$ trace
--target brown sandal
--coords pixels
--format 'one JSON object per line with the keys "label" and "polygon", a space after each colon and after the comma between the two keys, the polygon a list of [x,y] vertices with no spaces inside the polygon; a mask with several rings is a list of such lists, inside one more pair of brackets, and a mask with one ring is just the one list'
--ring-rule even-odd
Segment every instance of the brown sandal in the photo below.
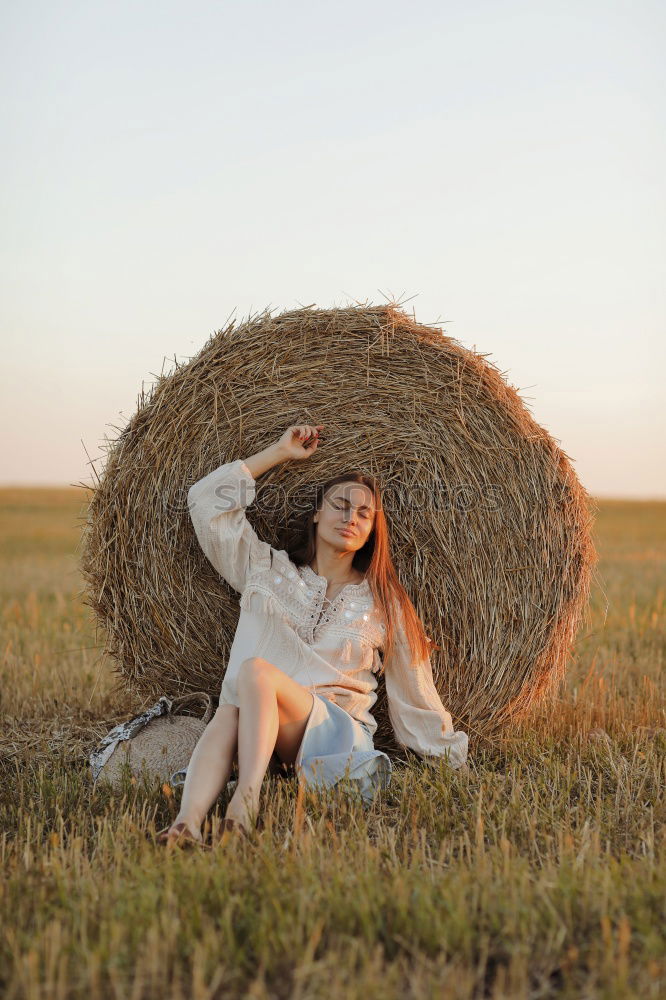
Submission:
{"label": "brown sandal", "polygon": [[243,839],[249,840],[249,832],[245,826],[237,821],[230,818],[225,817],[221,821],[217,837],[214,839],[213,846],[217,846],[227,839],[225,836],[227,832],[232,832],[241,834]]}
{"label": "brown sandal", "polygon": [[186,823],[180,822],[173,827],[172,835],[170,837],[168,832],[172,829],[171,825],[157,832],[157,842],[168,846],[173,845],[190,848],[197,847],[206,850],[210,850],[209,845],[193,836]]}

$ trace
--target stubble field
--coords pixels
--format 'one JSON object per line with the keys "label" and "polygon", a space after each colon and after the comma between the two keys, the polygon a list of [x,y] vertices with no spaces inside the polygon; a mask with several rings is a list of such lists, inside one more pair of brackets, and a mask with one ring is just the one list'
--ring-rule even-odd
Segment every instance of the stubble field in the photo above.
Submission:
{"label": "stubble field", "polygon": [[[666,721],[664,717],[664,596],[666,589],[666,503],[601,501],[594,534],[600,557],[588,624],[578,636],[566,686],[536,717],[491,746],[472,746],[470,773],[457,775],[439,761],[395,767],[391,786],[369,810],[338,791],[300,794],[294,779],[266,778],[262,806],[267,827],[248,844],[234,842],[217,853],[164,852],[152,835],[176,813],[179,791],[131,785],[116,794],[91,788],[86,752],[110,727],[147,707],[137,698],[114,695],[115,678],[82,600],[77,554],[84,491],[0,489],[1,701],[0,769],[0,990],[5,998],[129,998],[350,998],[533,998],[548,997],[659,998],[665,991],[666,870],[664,855]],[[225,796],[220,798],[215,815],[223,815]]]}

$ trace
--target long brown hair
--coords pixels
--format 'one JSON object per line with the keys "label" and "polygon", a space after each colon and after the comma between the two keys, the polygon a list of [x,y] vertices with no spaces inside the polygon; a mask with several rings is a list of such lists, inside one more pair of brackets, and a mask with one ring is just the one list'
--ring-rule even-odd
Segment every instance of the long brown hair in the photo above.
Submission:
{"label": "long brown hair", "polygon": [[352,566],[359,571],[365,573],[376,603],[385,620],[386,628],[381,673],[392,652],[398,636],[397,620],[400,620],[412,654],[412,665],[416,666],[430,654],[431,650],[440,648],[427,637],[422,623],[405,589],[400,581],[390,553],[390,543],[388,527],[383,508],[380,487],[375,477],[356,471],[336,475],[316,486],[315,506],[307,512],[299,531],[287,544],[288,555],[296,565],[310,565],[316,554],[316,530],[313,516],[321,509],[324,495],[331,486],[346,482],[360,483],[369,488],[373,494],[375,513],[373,527],[365,543],[354,555]]}

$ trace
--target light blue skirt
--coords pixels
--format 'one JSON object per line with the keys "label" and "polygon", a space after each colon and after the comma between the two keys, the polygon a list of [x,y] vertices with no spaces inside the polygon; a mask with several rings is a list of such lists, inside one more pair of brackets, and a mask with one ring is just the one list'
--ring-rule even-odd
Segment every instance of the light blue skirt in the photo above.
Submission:
{"label": "light blue skirt", "polygon": [[374,748],[372,736],[368,728],[340,707],[322,695],[313,694],[314,702],[295,762],[295,770],[301,781],[316,787],[332,787],[344,779],[349,779],[352,787],[359,791],[365,803],[371,803],[378,787],[388,788],[392,771],[391,759],[384,753]]}
{"label": "light blue skirt", "polygon": [[[314,701],[294,765],[299,780],[310,786],[322,788],[331,787],[346,778],[351,782],[350,787],[359,791],[364,802],[370,805],[378,787],[388,788],[392,772],[392,763],[386,754],[374,748],[372,735],[366,726],[324,696],[313,694]],[[169,781],[174,788],[185,784],[187,767],[172,774]]]}

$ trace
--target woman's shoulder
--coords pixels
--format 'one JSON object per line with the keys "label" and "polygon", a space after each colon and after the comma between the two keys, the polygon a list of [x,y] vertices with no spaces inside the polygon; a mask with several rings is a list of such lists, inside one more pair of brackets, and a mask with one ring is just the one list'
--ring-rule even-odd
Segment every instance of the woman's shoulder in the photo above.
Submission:
{"label": "woman's shoulder", "polygon": [[271,551],[271,569],[277,573],[292,578],[303,575],[303,568],[296,563],[285,549],[279,549],[273,548]]}

